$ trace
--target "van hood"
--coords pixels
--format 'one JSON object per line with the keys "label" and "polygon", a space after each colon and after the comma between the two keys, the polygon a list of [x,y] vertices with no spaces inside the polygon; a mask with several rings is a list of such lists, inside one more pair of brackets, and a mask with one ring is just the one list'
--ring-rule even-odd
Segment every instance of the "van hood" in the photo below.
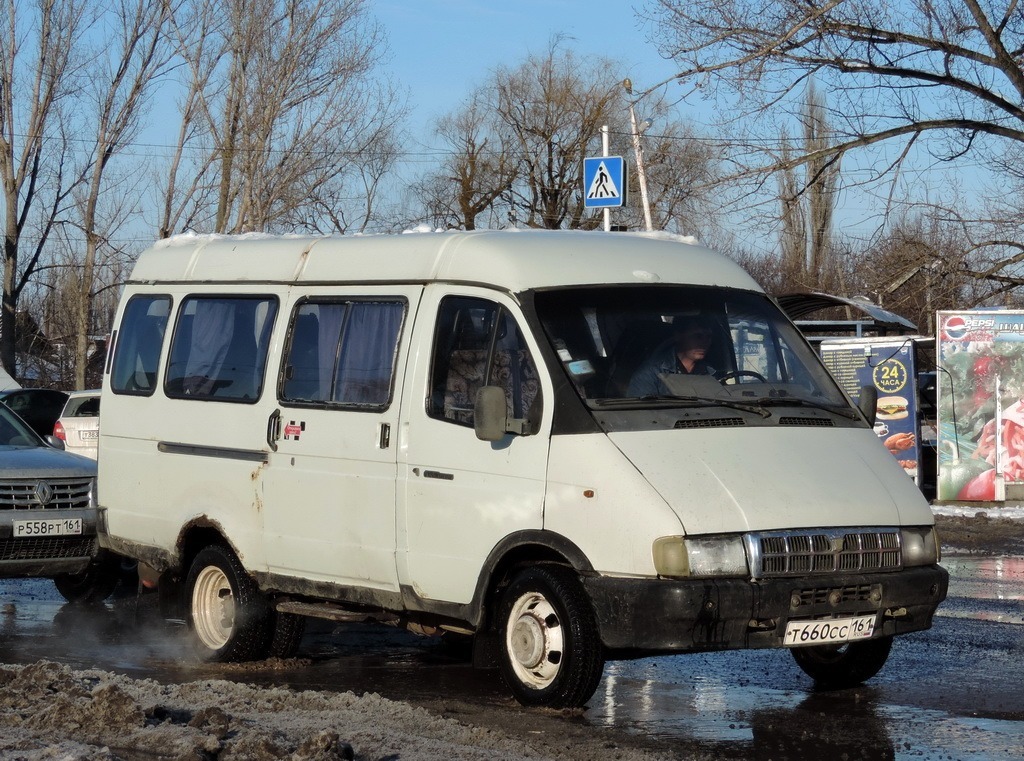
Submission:
{"label": "van hood", "polygon": [[931,525],[934,520],[929,506],[913,482],[870,430],[849,428],[762,427],[747,429],[664,430],[610,433],[610,439],[677,514],[687,534],[709,534],[796,528],[859,526]]}
{"label": "van hood", "polygon": [[46,446],[36,447],[0,447],[0,478],[71,478],[96,477],[96,463],[92,459]]}

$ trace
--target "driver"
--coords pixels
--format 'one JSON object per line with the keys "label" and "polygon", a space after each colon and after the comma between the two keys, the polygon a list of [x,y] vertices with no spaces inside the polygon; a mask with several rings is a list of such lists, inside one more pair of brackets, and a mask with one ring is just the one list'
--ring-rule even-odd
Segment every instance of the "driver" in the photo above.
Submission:
{"label": "driver", "polygon": [[684,316],[674,319],[672,340],[659,346],[653,353],[634,373],[628,385],[627,395],[637,397],[663,395],[671,393],[660,377],[665,374],[715,375],[715,371],[705,360],[712,343],[713,333],[710,322],[702,316]]}

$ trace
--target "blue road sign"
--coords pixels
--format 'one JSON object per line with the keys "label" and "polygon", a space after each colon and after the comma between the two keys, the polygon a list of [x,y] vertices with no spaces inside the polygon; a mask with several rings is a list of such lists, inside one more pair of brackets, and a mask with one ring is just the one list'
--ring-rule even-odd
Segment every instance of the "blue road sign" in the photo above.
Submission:
{"label": "blue road sign", "polygon": [[584,158],[584,180],[583,184],[585,208],[597,208],[620,207],[625,204],[626,194],[626,181],[625,162],[622,156],[605,156]]}

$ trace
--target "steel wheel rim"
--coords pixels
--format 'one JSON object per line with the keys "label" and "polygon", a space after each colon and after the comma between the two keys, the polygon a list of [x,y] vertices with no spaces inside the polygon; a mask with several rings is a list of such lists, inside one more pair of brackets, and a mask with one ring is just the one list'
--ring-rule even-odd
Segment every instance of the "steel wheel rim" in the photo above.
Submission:
{"label": "steel wheel rim", "polygon": [[525,685],[533,689],[542,689],[550,685],[559,674],[565,645],[562,625],[557,612],[551,603],[540,593],[530,591],[520,596],[512,607],[508,619],[505,644],[509,662],[517,678]]}
{"label": "steel wheel rim", "polygon": [[215,566],[208,566],[199,573],[194,584],[192,598],[192,615],[193,629],[203,645],[212,650],[218,650],[227,643],[233,631],[235,622],[235,606],[234,593],[226,574]]}

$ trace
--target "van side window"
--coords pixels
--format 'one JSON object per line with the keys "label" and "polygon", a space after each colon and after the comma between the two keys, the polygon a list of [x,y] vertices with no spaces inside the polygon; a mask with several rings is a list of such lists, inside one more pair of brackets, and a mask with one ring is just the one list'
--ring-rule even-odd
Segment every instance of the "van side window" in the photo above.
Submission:
{"label": "van side window", "polygon": [[136,296],[131,298],[124,310],[112,364],[110,384],[114,393],[149,396],[155,391],[160,358],[164,335],[170,312],[171,300],[169,296]]}
{"label": "van side window", "polygon": [[172,337],[165,391],[169,397],[220,401],[255,402],[261,394],[270,335],[277,309],[277,299],[268,296],[218,297],[188,297],[182,303]]}
{"label": "van side window", "polygon": [[469,297],[447,297],[441,301],[435,333],[431,375],[431,391],[428,401],[428,413],[431,417],[469,426],[473,425],[474,406],[477,392],[483,385],[495,385],[504,389],[508,416],[538,421],[540,414],[540,387],[536,367],[517,324],[509,312],[496,303]]}
{"label": "van side window", "polygon": [[379,409],[386,407],[391,399],[399,337],[405,312],[405,301],[349,301],[307,300],[297,307],[292,322],[283,378],[281,401]]}

